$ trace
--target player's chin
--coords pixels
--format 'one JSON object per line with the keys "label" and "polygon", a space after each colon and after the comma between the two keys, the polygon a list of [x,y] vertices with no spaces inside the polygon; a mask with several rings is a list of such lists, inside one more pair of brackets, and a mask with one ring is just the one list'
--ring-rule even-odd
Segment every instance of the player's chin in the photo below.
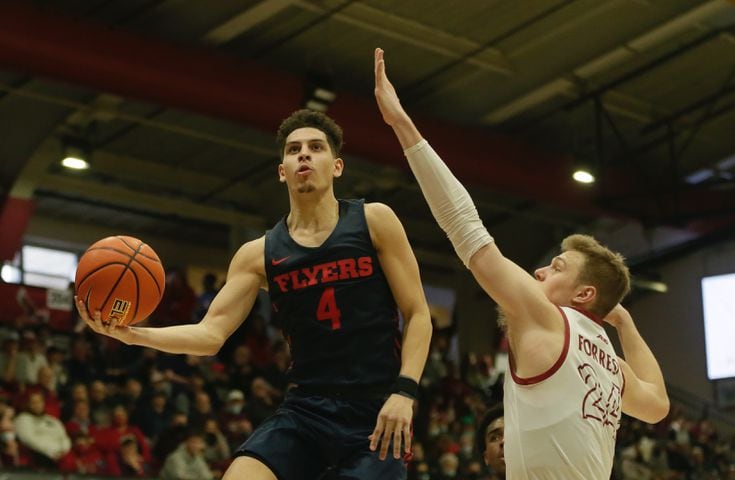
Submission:
{"label": "player's chin", "polygon": [[301,194],[305,194],[315,192],[316,188],[313,184],[309,183],[308,183],[300,185],[297,189],[297,192]]}

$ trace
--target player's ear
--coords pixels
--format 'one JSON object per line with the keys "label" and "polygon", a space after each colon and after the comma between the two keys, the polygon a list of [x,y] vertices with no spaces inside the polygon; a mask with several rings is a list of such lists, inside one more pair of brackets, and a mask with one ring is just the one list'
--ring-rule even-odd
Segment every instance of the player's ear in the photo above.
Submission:
{"label": "player's ear", "polygon": [[342,175],[344,168],[344,161],[340,158],[336,158],[334,161],[334,177],[338,178]]}
{"label": "player's ear", "polygon": [[591,285],[582,285],[578,287],[578,288],[573,299],[573,302],[582,306],[589,306],[596,298],[596,288]]}
{"label": "player's ear", "polygon": [[283,164],[284,163],[279,163],[277,167],[278,177],[279,175],[279,182],[281,183],[286,183],[285,168]]}

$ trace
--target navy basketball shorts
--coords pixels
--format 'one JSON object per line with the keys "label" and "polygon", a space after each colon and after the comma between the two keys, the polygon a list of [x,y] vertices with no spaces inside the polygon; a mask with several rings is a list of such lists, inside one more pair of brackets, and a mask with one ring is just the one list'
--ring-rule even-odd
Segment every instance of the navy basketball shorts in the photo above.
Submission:
{"label": "navy basketball shorts", "polygon": [[379,449],[374,452],[370,451],[368,438],[375,426],[378,414],[384,403],[384,399],[354,400],[322,397],[291,391],[275,414],[264,421],[236,452],[235,456],[250,456],[260,461],[270,468],[279,480],[318,480],[324,478],[347,480],[402,480],[406,478],[406,467],[403,458],[395,459],[392,455],[392,445],[385,460],[379,460]]}

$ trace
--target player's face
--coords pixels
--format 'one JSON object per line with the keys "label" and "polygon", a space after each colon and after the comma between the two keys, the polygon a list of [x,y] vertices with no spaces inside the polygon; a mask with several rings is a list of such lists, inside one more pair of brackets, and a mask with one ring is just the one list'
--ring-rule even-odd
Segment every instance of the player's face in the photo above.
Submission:
{"label": "player's face", "polygon": [[582,287],[578,284],[578,280],[579,273],[585,262],[585,258],[582,253],[575,251],[566,251],[553,258],[550,265],[537,269],[534,273],[536,279],[541,283],[541,287],[548,299],[556,305],[571,306],[579,294]]}
{"label": "player's face", "polygon": [[484,460],[486,465],[494,472],[500,475],[505,475],[504,446],[504,416],[496,419],[488,425],[485,434],[485,445]]}
{"label": "player's face", "polygon": [[315,128],[306,127],[294,130],[286,139],[282,163],[278,166],[279,179],[282,183],[286,183],[293,190],[299,193],[307,193],[331,187],[334,178],[341,176],[343,165],[342,159],[334,157],[324,132]]}

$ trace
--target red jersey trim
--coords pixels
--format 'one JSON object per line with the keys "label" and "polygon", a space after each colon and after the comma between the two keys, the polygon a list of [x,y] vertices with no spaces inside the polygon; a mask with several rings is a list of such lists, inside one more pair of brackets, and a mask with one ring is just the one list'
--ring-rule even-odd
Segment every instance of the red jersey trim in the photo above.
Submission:
{"label": "red jersey trim", "polygon": [[571,306],[567,308],[572,308],[601,326],[604,326],[604,320],[591,312],[588,311],[584,309],[572,306]]}
{"label": "red jersey trim", "polygon": [[626,382],[626,380],[623,368],[621,365],[620,370],[622,380],[621,397],[621,401],[625,392]]}
{"label": "red jersey trim", "polygon": [[520,385],[533,385],[549,378],[562,366],[568,354],[570,341],[570,328],[568,319],[563,310],[559,307],[557,307],[563,318],[565,327],[564,336],[564,345],[559,357],[555,363],[546,371],[533,377],[525,378],[520,377],[515,374],[514,358],[512,352],[509,356],[510,370],[514,382]]}

